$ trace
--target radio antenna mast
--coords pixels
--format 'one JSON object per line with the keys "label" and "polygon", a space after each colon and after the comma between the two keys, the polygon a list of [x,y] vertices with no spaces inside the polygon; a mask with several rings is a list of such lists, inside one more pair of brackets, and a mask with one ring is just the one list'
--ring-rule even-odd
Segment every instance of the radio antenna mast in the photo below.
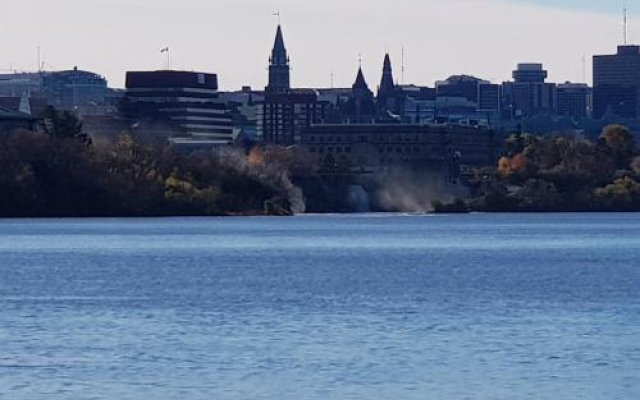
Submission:
{"label": "radio antenna mast", "polygon": [[624,45],[628,45],[628,10],[626,6],[623,9],[623,31]]}
{"label": "radio antenna mast", "polygon": [[401,84],[404,85],[405,73],[405,49],[404,45],[402,45],[401,52]]}

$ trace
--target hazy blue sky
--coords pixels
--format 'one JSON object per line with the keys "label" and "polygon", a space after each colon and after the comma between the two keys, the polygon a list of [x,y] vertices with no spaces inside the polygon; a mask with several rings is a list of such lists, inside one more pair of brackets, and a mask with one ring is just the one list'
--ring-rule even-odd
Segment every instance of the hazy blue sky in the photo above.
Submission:
{"label": "hazy blue sky", "polygon": [[630,6],[636,3],[636,2],[632,0],[627,2],[614,0],[610,1],[606,0],[515,0],[525,3],[556,7],[569,9],[572,8],[580,10],[591,10],[599,12],[612,13],[620,14],[625,5]]}
{"label": "hazy blue sky", "polygon": [[246,83],[257,88],[265,86],[268,53],[272,45],[277,19],[270,14],[281,10],[286,43],[292,59],[292,81],[295,86],[329,86],[333,71],[335,86],[348,86],[353,82],[361,52],[366,78],[373,88],[379,80],[383,54],[387,50],[391,53],[398,81],[400,80],[401,48],[406,48],[406,70],[404,83],[431,84],[452,74],[465,73],[496,81],[508,79],[517,62],[542,62],[550,71],[550,78],[557,81],[582,81],[584,57],[586,61],[586,77],[590,82],[592,54],[613,52],[622,39],[621,9],[625,3],[630,10],[630,41],[640,38],[640,0],[426,0],[55,0],[21,0],[4,3],[0,28],[0,69],[36,69],[36,46],[41,45],[43,59],[49,69],[66,69],[75,66],[104,74],[113,86],[123,86],[125,71],[163,68],[165,60],[159,49],[170,46],[174,68],[217,72],[223,89],[235,89]]}

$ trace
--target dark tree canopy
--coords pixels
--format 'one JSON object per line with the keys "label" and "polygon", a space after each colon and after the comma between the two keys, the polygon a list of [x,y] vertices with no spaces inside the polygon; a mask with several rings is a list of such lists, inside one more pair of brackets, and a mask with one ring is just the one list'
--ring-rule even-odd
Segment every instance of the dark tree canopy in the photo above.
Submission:
{"label": "dark tree canopy", "polygon": [[[613,125],[605,127],[597,143],[578,137],[537,137],[525,134],[510,136],[505,143],[505,152],[494,171],[483,170],[470,179],[472,194],[465,204],[464,209],[487,211],[640,211],[640,159],[633,134],[625,126]],[[446,204],[439,209],[447,210]]]}
{"label": "dark tree canopy", "polygon": [[90,147],[82,140],[78,140],[81,125],[67,114],[50,114],[52,124],[45,133],[22,132],[0,138],[0,185],[3,194],[0,198],[0,217],[133,216],[263,214],[267,205],[280,214],[290,213],[297,194],[293,190],[286,171],[289,166],[284,163],[273,168],[264,164],[251,165],[242,153],[230,153],[224,157],[218,157],[206,152],[191,154],[177,152],[167,144],[144,143],[131,136],[121,136],[115,144],[101,147]]}

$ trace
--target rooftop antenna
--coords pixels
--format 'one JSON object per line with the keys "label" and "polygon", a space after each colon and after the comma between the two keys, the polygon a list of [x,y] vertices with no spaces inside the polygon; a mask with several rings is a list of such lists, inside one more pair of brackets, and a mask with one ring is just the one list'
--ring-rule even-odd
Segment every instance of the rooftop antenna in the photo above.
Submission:
{"label": "rooftop antenna", "polygon": [[39,43],[37,46],[37,72],[41,72],[42,70],[41,64],[42,66],[41,59],[41,46]]}
{"label": "rooftop antenna", "polygon": [[333,70],[331,70],[330,77],[330,86],[332,90],[334,87],[334,74]]}
{"label": "rooftop antenna", "polygon": [[401,50],[401,84],[404,85],[405,73],[405,49],[404,45],[402,45]]}
{"label": "rooftop antenna", "polygon": [[623,7],[623,31],[624,45],[628,45],[628,11],[627,6]]}
{"label": "rooftop antenna", "polygon": [[583,55],[582,58],[582,82],[585,83],[586,83],[586,56]]}

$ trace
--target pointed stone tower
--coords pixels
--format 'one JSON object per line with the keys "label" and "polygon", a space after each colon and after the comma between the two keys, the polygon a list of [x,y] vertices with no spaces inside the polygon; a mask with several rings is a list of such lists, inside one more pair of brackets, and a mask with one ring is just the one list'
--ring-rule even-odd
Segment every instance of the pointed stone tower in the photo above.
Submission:
{"label": "pointed stone tower", "polygon": [[278,24],[274,45],[270,59],[269,72],[269,82],[266,91],[272,93],[287,93],[290,89],[290,62],[285,45],[281,26]]}
{"label": "pointed stone tower", "polygon": [[378,97],[385,96],[393,93],[395,89],[395,85],[390,57],[388,53],[385,56],[383,64],[383,70],[382,77],[380,85],[378,89]]}
{"label": "pointed stone tower", "polygon": [[361,66],[358,70],[357,76],[355,82],[352,86],[352,89],[354,93],[354,95],[363,94],[372,94],[364,77],[364,75]]}
{"label": "pointed stone tower", "polygon": [[402,112],[403,104],[403,97],[394,80],[391,60],[388,53],[384,57],[382,76],[377,95],[376,102],[376,107],[378,115],[384,118],[388,117],[389,113],[398,114]]}
{"label": "pointed stone tower", "polygon": [[374,100],[373,93],[369,88],[367,84],[361,67],[358,70],[357,76],[355,82],[352,87],[352,96],[349,109],[350,113],[350,121],[354,123],[370,123],[374,116]]}

